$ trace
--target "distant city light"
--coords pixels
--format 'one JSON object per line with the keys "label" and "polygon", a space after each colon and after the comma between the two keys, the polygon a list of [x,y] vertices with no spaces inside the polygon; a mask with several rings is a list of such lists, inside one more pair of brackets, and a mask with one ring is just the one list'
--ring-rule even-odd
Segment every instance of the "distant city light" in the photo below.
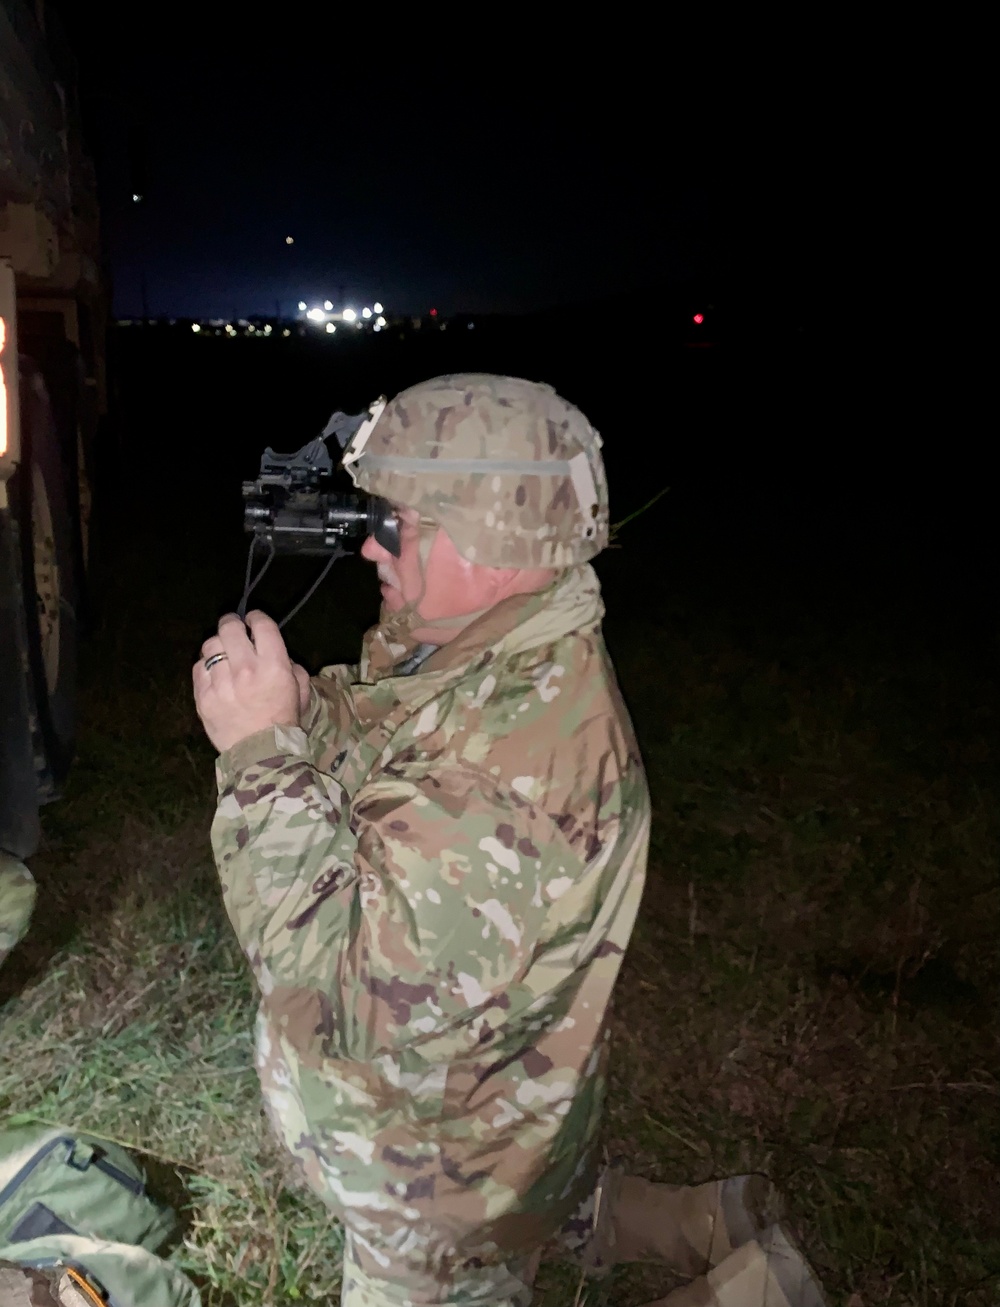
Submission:
{"label": "distant city light", "polygon": [[289,337],[291,333],[289,328],[284,328],[282,331],[282,337]]}
{"label": "distant city light", "polygon": [[334,334],[336,331],[336,325],[332,322],[328,322],[326,325],[326,332],[329,334]]}
{"label": "distant city light", "polygon": [[380,329],[388,325],[384,316],[379,316],[376,320],[375,329]]}
{"label": "distant city light", "polygon": [[377,314],[382,314],[384,310],[382,304],[376,301],[373,306],[374,312]]}
{"label": "distant city light", "polygon": [[324,311],[320,308],[312,308],[306,313],[306,317],[310,320],[319,323],[324,322],[326,317]]}
{"label": "distant city light", "polygon": [[380,324],[381,320],[377,320],[373,328],[373,332],[379,333],[382,328]]}
{"label": "distant city light", "polygon": [[133,203],[141,203],[143,196],[139,193],[132,193],[132,199]]}
{"label": "distant city light", "polygon": [[299,301],[297,306],[299,311],[304,312],[307,308],[307,304],[303,301]]}
{"label": "distant city light", "polygon": [[431,308],[429,311],[431,317],[438,317],[438,310],[435,308]]}
{"label": "distant city light", "polygon": [[365,320],[372,318],[372,309],[368,307],[364,307],[362,311],[362,316]]}
{"label": "distant city light", "polygon": [[357,317],[356,311],[351,308],[345,308],[342,315],[344,322],[354,322]]}
{"label": "distant city light", "polygon": [[698,325],[703,324],[704,320],[704,315],[701,313],[696,313],[693,317],[693,322]]}
{"label": "distant city light", "polygon": [[197,333],[201,332],[201,327],[199,323],[194,323],[191,328],[192,332]]}
{"label": "distant city light", "polygon": [[333,305],[330,300],[325,300],[323,306],[326,311],[332,311]]}
{"label": "distant city light", "polygon": [[285,241],[285,245],[290,245],[294,244],[294,238],[291,236],[286,236]]}

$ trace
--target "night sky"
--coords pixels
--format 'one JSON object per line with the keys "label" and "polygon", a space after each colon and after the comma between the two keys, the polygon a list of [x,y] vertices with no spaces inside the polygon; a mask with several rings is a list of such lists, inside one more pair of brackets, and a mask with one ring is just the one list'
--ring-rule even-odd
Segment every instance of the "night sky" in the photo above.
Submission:
{"label": "night sky", "polygon": [[[224,22],[206,7],[180,3],[155,20],[146,9],[130,20],[105,5],[88,6],[86,19],[61,5],[81,58],[88,111],[101,169],[103,215],[119,315],[141,314],[143,272],[152,314],[229,316],[292,311],[299,298],[384,302],[391,313],[522,311],[627,295],[645,312],[663,287],[684,282],[713,287],[730,276],[762,224],[760,194],[748,192],[732,165],[747,106],[719,96],[720,75],[702,51],[686,46],[680,59],[640,28],[538,31],[526,22],[432,30],[354,11],[339,24],[273,7],[268,23]],[[776,192],[765,203],[783,208]]]}

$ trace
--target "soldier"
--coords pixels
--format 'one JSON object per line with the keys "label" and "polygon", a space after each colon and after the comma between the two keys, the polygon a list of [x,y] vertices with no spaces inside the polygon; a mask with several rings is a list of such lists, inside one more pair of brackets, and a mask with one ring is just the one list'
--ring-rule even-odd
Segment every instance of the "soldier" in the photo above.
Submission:
{"label": "soldier", "polygon": [[770,1305],[819,1303],[800,1257],[771,1228],[770,1191],[743,1177],[693,1188],[658,1186],[600,1168],[597,1133],[604,1098],[610,998],[642,894],[651,815],[643,765],[602,639],[600,586],[589,563],[608,539],[608,503],[599,437],[582,413],[544,385],[486,374],[436,378],[403,392],[348,447],[343,461],[358,486],[389,501],[400,523],[399,557],[369,538],[361,552],[377,566],[383,602],[379,624],[365,636],[358,666],[329,666],[313,679],[290,661],[275,623],[259,613],[224,617],[192,670],[198,711],[218,750],[219,803],[212,835],[227,911],[259,985],[258,1067],[269,1117],[311,1187],[341,1216],[346,1232],[343,1302],[348,1307],[460,1304],[526,1307],[543,1244],[598,1271],[615,1260],[652,1257],[698,1279],[670,1302],[754,1304],[758,1288]]}

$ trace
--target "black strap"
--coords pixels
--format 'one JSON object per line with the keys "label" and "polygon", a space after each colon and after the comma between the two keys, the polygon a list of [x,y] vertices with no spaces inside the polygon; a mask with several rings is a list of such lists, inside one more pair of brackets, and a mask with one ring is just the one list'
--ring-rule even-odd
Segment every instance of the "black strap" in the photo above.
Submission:
{"label": "black strap", "polygon": [[[248,603],[250,596],[268,569],[275,556],[275,548],[273,540],[268,537],[263,537],[268,553],[256,575],[252,576],[254,559],[258,540],[262,538],[255,534],[251,539],[246,568],[244,590],[236,611],[240,619],[245,621]],[[283,628],[287,623],[305,604],[312,596],[325,578],[334,562],[348,553],[337,544],[315,580],[303,596],[278,624],[279,629]]]}
{"label": "black strap", "polygon": [[264,542],[268,550],[267,556],[255,577],[251,580],[254,557],[258,542],[262,538],[254,534],[251,539],[248,555],[243,594],[237,608],[237,614],[241,620],[245,620],[249,597],[260,581],[272,562],[275,555],[275,548],[273,540],[269,537],[264,537]]}

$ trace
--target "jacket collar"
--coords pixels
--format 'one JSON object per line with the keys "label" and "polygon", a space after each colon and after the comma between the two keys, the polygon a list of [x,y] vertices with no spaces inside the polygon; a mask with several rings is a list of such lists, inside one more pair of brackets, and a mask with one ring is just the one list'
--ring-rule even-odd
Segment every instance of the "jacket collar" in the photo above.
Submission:
{"label": "jacket collar", "polygon": [[378,625],[368,632],[363,643],[359,671],[360,680],[368,684],[389,680],[401,699],[423,697],[421,691],[435,688],[478,662],[483,668],[496,659],[515,655],[553,641],[571,633],[598,629],[604,610],[598,578],[591,565],[582,565],[560,574],[551,585],[539,592],[508,597],[469,624],[455,638],[432,653],[411,676],[400,675],[397,667],[413,650],[388,641]]}

